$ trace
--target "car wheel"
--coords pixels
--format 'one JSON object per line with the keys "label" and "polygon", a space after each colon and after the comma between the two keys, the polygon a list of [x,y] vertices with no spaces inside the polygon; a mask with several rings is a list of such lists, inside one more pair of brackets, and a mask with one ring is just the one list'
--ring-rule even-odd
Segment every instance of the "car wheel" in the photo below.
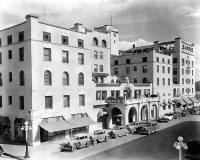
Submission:
{"label": "car wheel", "polygon": [[81,148],[81,146],[80,142],[78,142],[76,148],[79,149]]}
{"label": "car wheel", "polygon": [[86,142],[86,147],[89,147],[90,143],[89,145],[89,142]]}
{"label": "car wheel", "polygon": [[76,148],[73,146],[72,149],[72,151],[73,153]]}
{"label": "car wheel", "polygon": [[151,130],[149,129],[148,131],[148,135],[150,135],[151,134]]}
{"label": "car wheel", "polygon": [[97,143],[97,140],[94,140],[94,147]]}
{"label": "car wheel", "polygon": [[105,137],[105,138],[106,143],[109,139],[109,137]]}

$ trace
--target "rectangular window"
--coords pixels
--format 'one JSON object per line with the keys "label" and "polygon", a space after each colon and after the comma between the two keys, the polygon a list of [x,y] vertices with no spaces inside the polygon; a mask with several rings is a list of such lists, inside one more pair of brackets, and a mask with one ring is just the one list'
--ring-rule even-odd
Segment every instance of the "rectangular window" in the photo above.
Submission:
{"label": "rectangular window", "polygon": [[182,88],[182,94],[184,94],[184,88]]}
{"label": "rectangular window", "polygon": [[78,39],[78,47],[83,48],[84,48],[84,41],[82,39]]}
{"label": "rectangular window", "polygon": [[163,58],[162,57],[162,62],[165,63],[165,59]]}
{"label": "rectangular window", "polygon": [[170,64],[170,59],[168,59],[168,64]]}
{"label": "rectangular window", "polygon": [[101,68],[99,68],[101,73],[102,71],[103,73],[103,65],[98,66]]}
{"label": "rectangular window", "polygon": [[84,63],[84,54],[82,53],[78,53],[78,64],[79,64],[83,65]]}
{"label": "rectangular window", "polygon": [[137,78],[134,78],[134,83],[137,83]]}
{"label": "rectangular window", "polygon": [[44,60],[45,61],[51,61],[51,49],[49,48],[44,48],[44,58],[43,56]]}
{"label": "rectangular window", "polygon": [[137,71],[137,66],[134,66],[134,71]]}
{"label": "rectangular window", "polygon": [[19,96],[19,108],[20,110],[24,110],[24,96]]}
{"label": "rectangular window", "polygon": [[68,45],[68,36],[61,36],[62,44]]}
{"label": "rectangular window", "polygon": [[8,105],[12,105],[12,96],[8,96]]}
{"label": "rectangular window", "polygon": [[182,84],[184,84],[184,78],[182,78]]}
{"label": "rectangular window", "polygon": [[51,42],[51,33],[47,32],[43,32],[43,41]]}
{"label": "rectangular window", "polygon": [[177,63],[177,58],[173,58],[173,63]]}
{"label": "rectangular window", "polygon": [[126,64],[130,64],[130,59],[126,59]]}
{"label": "rectangular window", "polygon": [[159,65],[157,65],[157,71],[159,74]]}
{"label": "rectangular window", "polygon": [[2,53],[0,51],[0,64],[2,64]]}
{"label": "rectangular window", "polygon": [[173,75],[177,75],[177,68],[173,68]]}
{"label": "rectangular window", "polygon": [[4,85],[3,84],[2,74],[0,74],[0,86]]}
{"label": "rectangular window", "polygon": [[165,73],[165,66],[162,66],[162,72]]}
{"label": "rectangular window", "polygon": [[106,100],[107,98],[107,91],[102,91],[102,100]]}
{"label": "rectangular window", "polygon": [[170,74],[170,67],[168,67],[168,74]]}
{"label": "rectangular window", "polygon": [[69,63],[69,55],[68,51],[64,51],[63,49],[62,54],[62,63]]}
{"label": "rectangular window", "polygon": [[126,74],[130,74],[130,67],[126,67]]}
{"label": "rectangular window", "polygon": [[24,61],[24,47],[20,48],[19,49],[19,61]]}
{"label": "rectangular window", "polygon": [[9,72],[9,82],[12,82],[12,72]]}
{"label": "rectangular window", "polygon": [[52,109],[53,107],[53,97],[51,96],[45,96],[45,109]]}
{"label": "rectangular window", "polygon": [[96,100],[101,100],[101,91],[96,91]]}
{"label": "rectangular window", "polygon": [[99,59],[103,59],[103,52],[99,52]]}
{"label": "rectangular window", "polygon": [[2,108],[2,96],[0,96],[0,108]]}
{"label": "rectangular window", "polygon": [[94,59],[98,59],[98,52],[96,51],[94,51]]}
{"label": "rectangular window", "polygon": [[115,97],[115,90],[111,90],[111,97]]}
{"label": "rectangular window", "polygon": [[98,72],[98,65],[96,64],[94,64],[94,72]]}
{"label": "rectangular window", "polygon": [[118,68],[114,68],[114,75],[118,75]]}
{"label": "rectangular window", "polygon": [[24,31],[20,32],[19,33],[18,41],[20,42],[24,41]]}
{"label": "rectangular window", "polygon": [[0,37],[0,48],[2,45],[2,39]]}
{"label": "rectangular window", "polygon": [[79,106],[85,106],[85,95],[79,95]]}
{"label": "rectangular window", "polygon": [[64,95],[63,98],[63,106],[66,107],[70,107],[70,96],[68,95]]}
{"label": "rectangular window", "polygon": [[182,66],[184,66],[184,62],[185,62],[183,58],[182,59]]}
{"label": "rectangular window", "polygon": [[143,65],[143,73],[147,73],[147,65]]}
{"label": "rectangular window", "polygon": [[118,65],[118,60],[114,60],[114,65]]}
{"label": "rectangular window", "polygon": [[8,59],[12,59],[12,50],[8,50]]}
{"label": "rectangular window", "polygon": [[156,57],[156,61],[159,62],[159,57]]}
{"label": "rectangular window", "polygon": [[116,98],[120,97],[120,90],[116,90]]}
{"label": "rectangular window", "polygon": [[147,57],[142,57],[142,62],[147,62]]}
{"label": "rectangular window", "polygon": [[12,35],[9,35],[7,38],[7,44],[9,44],[7,45],[12,44]]}

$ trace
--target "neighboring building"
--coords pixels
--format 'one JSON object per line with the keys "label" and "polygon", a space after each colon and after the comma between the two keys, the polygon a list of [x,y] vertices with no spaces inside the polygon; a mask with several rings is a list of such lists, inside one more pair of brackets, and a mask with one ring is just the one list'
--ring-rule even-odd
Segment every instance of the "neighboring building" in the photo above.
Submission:
{"label": "neighboring building", "polygon": [[[153,45],[137,47],[133,46],[132,48],[120,53],[119,55],[111,55],[111,75],[115,75],[121,79],[124,77],[129,77],[132,83],[136,84],[139,83],[152,83],[152,94],[159,94],[161,101],[161,106],[159,111],[159,115],[176,110],[175,106],[177,106],[180,101],[178,99],[183,98],[185,107],[190,107],[194,102],[186,97],[194,97],[195,92],[194,89],[195,76],[194,73],[194,66],[195,64],[193,44],[183,42],[180,38],[177,38],[173,41],[160,43],[156,40]],[[171,101],[174,100],[175,104]],[[175,99],[178,97],[176,101]]]}

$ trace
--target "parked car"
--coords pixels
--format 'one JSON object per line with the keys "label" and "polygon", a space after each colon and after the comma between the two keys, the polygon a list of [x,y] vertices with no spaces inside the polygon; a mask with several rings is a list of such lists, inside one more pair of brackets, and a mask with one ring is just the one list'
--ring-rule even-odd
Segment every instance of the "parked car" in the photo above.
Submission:
{"label": "parked car", "polygon": [[164,117],[169,120],[173,120],[174,118],[174,114],[172,113],[165,113],[163,117]]}
{"label": "parked car", "polygon": [[110,129],[109,134],[110,138],[114,138],[117,139],[119,137],[123,136],[127,136],[128,134],[128,130],[123,126],[117,126],[112,129]]}
{"label": "parked car", "polygon": [[188,112],[192,115],[200,115],[200,108],[198,107],[194,107],[192,108],[188,108]]}
{"label": "parked car", "polygon": [[156,121],[161,122],[168,122],[170,120],[164,116],[162,117],[161,117]]}
{"label": "parked car", "polygon": [[149,122],[144,125],[143,126],[139,128],[139,133],[144,134],[150,134],[157,131],[159,128],[158,123],[153,121],[151,122]]}
{"label": "parked car", "polygon": [[60,150],[64,151],[68,151],[69,150],[73,152],[74,150],[79,149],[85,147],[89,147],[91,144],[93,140],[96,141],[93,138],[87,134],[82,133],[78,133],[80,134],[75,135],[72,140],[65,144],[64,145],[62,149]]}
{"label": "parked car", "polygon": [[138,131],[138,127],[139,128],[143,125],[145,124],[141,122],[131,122],[133,123],[128,123],[130,124],[126,125],[125,129],[126,128],[129,132],[130,133],[132,134]]}
{"label": "parked car", "polygon": [[183,110],[181,113],[182,117],[185,117],[190,115],[190,114],[187,110]]}
{"label": "parked car", "polygon": [[200,140],[192,140],[188,142],[187,145],[188,148],[185,154],[186,157],[193,159],[200,159]]}
{"label": "parked car", "polygon": [[173,117],[174,119],[178,119],[182,117],[181,112],[176,111],[173,113]]}
{"label": "parked car", "polygon": [[4,151],[1,145],[0,146],[0,156],[4,154]]}
{"label": "parked car", "polygon": [[95,130],[93,135],[91,136],[98,142],[102,142],[110,140],[109,139],[109,134],[104,131],[106,130]]}

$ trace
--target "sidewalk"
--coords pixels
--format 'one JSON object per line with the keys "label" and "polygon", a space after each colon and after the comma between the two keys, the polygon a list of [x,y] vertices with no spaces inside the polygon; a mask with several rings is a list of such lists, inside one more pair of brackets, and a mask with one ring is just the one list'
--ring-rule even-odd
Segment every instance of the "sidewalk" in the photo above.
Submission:
{"label": "sidewalk", "polygon": [[[29,160],[47,160],[45,159],[54,160],[63,160],[70,159],[75,160],[82,159],[89,156],[115,147],[129,142],[142,137],[146,135],[132,134],[134,135],[130,135],[123,137],[120,138],[116,140],[113,139],[107,142],[101,143],[95,146],[78,150],[74,152],[60,152],[60,145],[65,142],[65,140],[61,140],[50,142],[42,143],[41,145],[33,147],[29,147],[31,159],[30,157]],[[10,144],[2,144],[2,148],[3,147],[5,152],[14,156],[16,156],[16,159],[21,160],[25,159],[23,157],[25,154],[25,146],[14,145]],[[189,121],[200,121],[200,116],[196,114],[196,116],[185,117],[180,119],[171,121],[167,123],[159,123],[160,127],[160,130],[173,126],[182,122]]]}

